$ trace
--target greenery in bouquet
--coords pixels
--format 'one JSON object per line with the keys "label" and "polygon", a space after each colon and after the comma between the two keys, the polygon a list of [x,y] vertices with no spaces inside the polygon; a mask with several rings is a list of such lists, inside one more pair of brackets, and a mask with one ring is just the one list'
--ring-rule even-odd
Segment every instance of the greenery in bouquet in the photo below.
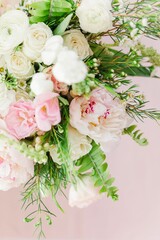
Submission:
{"label": "greenery in bouquet", "polygon": [[106,160],[106,156],[120,140],[123,134],[127,134],[135,141],[142,146],[148,145],[148,141],[137,127],[136,123],[146,118],[150,118],[158,122],[160,118],[160,112],[154,108],[148,109],[145,97],[134,83],[134,77],[158,77],[157,71],[160,65],[160,54],[153,48],[143,44],[144,37],[158,41],[160,37],[159,17],[160,13],[160,3],[155,0],[138,0],[133,2],[122,0],[84,0],[80,1],[66,0],[22,0],[19,6],[3,8],[3,0],[1,4],[2,9],[0,19],[0,190],[4,191],[24,185],[22,196],[24,210],[35,208],[24,220],[28,222],[34,221],[36,229],[39,229],[39,237],[44,235],[42,225],[44,218],[50,225],[55,214],[45,205],[45,198],[51,196],[57,207],[63,211],[57,199],[57,195],[69,186],[69,205],[81,208],[86,207],[95,201],[106,195],[114,200],[118,200],[118,189],[114,185],[114,179],[110,174]]}

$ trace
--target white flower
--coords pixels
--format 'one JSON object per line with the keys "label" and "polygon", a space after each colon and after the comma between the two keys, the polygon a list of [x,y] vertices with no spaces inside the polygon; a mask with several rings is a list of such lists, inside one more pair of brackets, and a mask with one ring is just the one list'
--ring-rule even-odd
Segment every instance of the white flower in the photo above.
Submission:
{"label": "white flower", "polygon": [[[17,150],[16,150],[14,146],[10,146],[8,143],[7,139],[1,138],[0,136],[0,190],[5,191],[6,191],[12,188],[18,187],[25,183],[33,176],[34,172],[34,166],[33,161],[24,156]],[[0,134],[7,136],[10,140],[14,138],[7,133],[5,124],[2,119],[1,121],[0,119]]]}
{"label": "white flower", "polygon": [[85,80],[87,73],[87,68],[83,61],[79,59],[77,54],[73,51],[66,48],[65,48],[59,53],[57,61],[55,65],[52,70],[53,74],[57,80],[57,81],[65,83],[69,85],[72,85],[73,83],[77,83],[82,81]]}
{"label": "white flower", "polygon": [[85,31],[92,33],[106,32],[107,31],[112,28],[112,15],[110,11],[111,9],[111,1],[109,0],[82,0],[81,4],[80,5],[77,9],[76,11],[76,15],[78,16],[81,28]]}
{"label": "white flower", "polygon": [[43,63],[47,65],[55,64],[57,59],[58,55],[62,49],[63,47],[63,38],[60,36],[54,36],[47,40],[47,41],[45,45],[44,49],[41,54],[41,58]]}
{"label": "white flower", "polygon": [[68,31],[64,33],[63,37],[64,41],[64,45],[68,47],[70,49],[75,51],[81,59],[84,59],[89,56],[93,54],[92,50],[91,50],[87,40],[83,34],[78,30],[75,29]]}
{"label": "white flower", "polygon": [[9,53],[16,47],[23,42],[23,41],[25,37],[26,31],[29,25],[29,20],[27,16],[23,11],[17,10],[12,10],[7,12],[0,17],[0,54],[5,54]]}
{"label": "white flower", "polygon": [[26,36],[24,40],[23,50],[24,54],[31,60],[34,61],[40,61],[41,52],[42,52],[46,42],[52,35],[52,32],[50,28],[45,24],[40,22],[41,23],[34,24],[30,26],[26,34]]}
{"label": "white flower", "polygon": [[69,191],[69,205],[72,207],[76,206],[74,207],[82,208],[87,207],[94,202],[100,199],[103,195],[100,195],[98,191],[98,188],[95,187],[93,182],[91,178],[92,177],[86,176],[81,179],[78,180],[76,186],[72,185]]}
{"label": "white flower", "polygon": [[[70,160],[73,161],[77,160],[83,156],[89,153],[92,148],[91,142],[90,142],[89,138],[84,135],[81,134],[75,129],[70,126],[69,125],[68,133],[68,137],[70,152]],[[59,164],[61,164],[60,159],[58,157],[57,151],[57,147],[53,146],[50,150],[51,158],[52,156],[53,161]]]}
{"label": "white flower", "polygon": [[5,117],[7,115],[9,108],[10,105],[16,101],[15,95],[15,91],[11,90],[8,90],[5,84],[4,83],[0,83],[0,115],[1,117]]}
{"label": "white flower", "polygon": [[32,80],[30,87],[32,91],[35,95],[38,95],[44,93],[44,92],[53,91],[54,86],[52,81],[48,80],[47,79],[47,75],[44,73],[37,73],[33,75]]}
{"label": "white flower", "polygon": [[79,133],[76,129],[69,126],[68,134],[69,144],[71,155],[71,159],[72,161],[77,160],[83,156],[89,153],[92,148],[91,141],[84,135]]}
{"label": "white flower", "polygon": [[32,76],[34,72],[34,69],[32,65],[30,60],[25,56],[23,52],[19,51],[14,51],[16,52],[12,52],[12,54],[6,56],[5,58],[7,65],[8,71],[13,74],[16,78],[23,78],[25,79]]}

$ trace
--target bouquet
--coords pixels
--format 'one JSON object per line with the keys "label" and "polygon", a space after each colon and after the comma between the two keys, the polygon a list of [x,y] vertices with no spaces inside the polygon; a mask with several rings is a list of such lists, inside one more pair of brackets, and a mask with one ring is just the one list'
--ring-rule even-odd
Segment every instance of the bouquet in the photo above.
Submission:
{"label": "bouquet", "polygon": [[134,2],[123,0],[84,0],[80,1],[66,0],[22,0],[20,4],[15,7],[11,6],[4,8],[2,0],[1,6],[0,27],[0,190],[5,191],[23,185],[22,195],[23,207],[27,210],[36,208],[24,218],[25,222],[35,222],[35,226],[39,231],[39,237],[44,235],[42,226],[44,218],[50,226],[54,215],[45,203],[45,198],[51,196],[57,207],[63,211],[58,201],[58,193],[64,191],[69,185],[69,192],[68,197],[70,206],[82,208],[105,196],[110,197],[114,200],[118,200],[118,190],[114,183],[114,179],[110,174],[106,158],[107,154],[113,150],[120,140],[123,134],[127,134],[140,145],[144,146],[149,143],[135,123],[149,117],[157,122],[160,118],[160,112],[154,108],[148,109],[145,97],[134,83],[134,76],[158,77],[158,69],[160,65],[160,54],[153,48],[143,44],[144,37],[151,38],[155,41],[160,38],[160,3],[155,0],[141,0]]}

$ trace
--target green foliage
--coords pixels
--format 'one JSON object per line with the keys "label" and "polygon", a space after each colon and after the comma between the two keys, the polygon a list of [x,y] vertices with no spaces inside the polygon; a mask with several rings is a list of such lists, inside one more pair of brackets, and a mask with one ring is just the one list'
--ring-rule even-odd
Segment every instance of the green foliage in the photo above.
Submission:
{"label": "green foliage", "polygon": [[107,196],[112,198],[113,200],[117,200],[118,198],[117,191],[119,190],[114,186],[112,186],[113,182],[114,182],[114,178],[110,178],[109,170],[108,169],[108,165],[105,160],[106,160],[106,157],[104,153],[101,149],[99,145],[97,145],[93,140],[92,144],[92,148],[90,152],[86,155],[81,158],[77,161],[77,165],[79,168],[78,170],[79,174],[83,174],[90,173],[94,181],[95,185],[96,188],[97,186],[100,190],[98,191],[101,193],[107,193]]}
{"label": "green foliage", "polygon": [[140,132],[140,130],[136,130],[137,126],[135,125],[133,125],[129,127],[124,129],[123,134],[127,134],[137,143],[141,146],[145,146],[148,145],[148,141],[147,139],[142,137],[143,133]]}
{"label": "green foliage", "polygon": [[18,86],[18,82],[17,78],[16,78],[11,74],[10,74],[7,70],[5,74],[1,74],[1,71],[0,74],[0,82],[4,82],[7,88],[7,89],[11,90],[13,90],[11,89],[16,90]]}
{"label": "green foliage", "polygon": [[54,35],[62,35],[64,33],[68,26],[70,22],[73,15],[72,13],[68,15],[57,27],[54,31]]}
{"label": "green foliage", "polygon": [[114,49],[108,48],[105,46],[97,44],[93,43],[95,44],[91,44],[92,49],[94,53],[94,56],[99,59],[101,63],[99,69],[102,75],[103,74],[106,78],[110,77],[110,73],[113,69],[115,73],[120,74],[124,73],[131,76],[142,76],[149,77],[153,71],[153,67],[145,67],[141,66],[140,62],[142,59],[142,57],[138,55],[136,51],[131,50],[128,54],[123,53],[122,51],[118,51]]}
{"label": "green foliage", "polygon": [[126,90],[126,91],[119,93],[118,92],[118,96],[121,100],[126,101],[126,110],[130,117],[135,119],[136,121],[138,120],[142,121],[147,118],[149,118],[156,121],[159,120],[160,120],[160,111],[153,108],[147,109],[145,107],[148,102],[147,100],[146,102],[144,95],[140,93],[138,89],[136,88],[139,86],[135,85],[133,85]]}
{"label": "green foliage", "polygon": [[74,1],[70,0],[43,0],[45,1],[41,1],[33,3],[32,2],[29,12],[31,14],[30,21],[31,23],[44,22],[49,25],[49,26],[54,28],[58,26],[68,15],[72,13],[75,7],[75,5]]}
{"label": "green foliage", "polygon": [[22,194],[23,205],[22,207],[26,210],[30,209],[28,208],[35,209],[23,220],[28,223],[29,223],[33,221],[35,222],[35,227],[38,232],[38,238],[40,238],[44,236],[43,227],[43,219],[45,219],[50,226],[52,223],[52,221],[51,217],[55,216],[47,207],[44,202],[43,197],[51,195],[57,206],[61,211],[63,211],[56,198],[57,191],[60,190],[61,192],[61,187],[63,187],[66,183],[66,177],[65,173],[61,167],[53,162],[49,155],[47,164],[43,165],[37,164],[35,166],[35,176],[32,178],[25,184],[23,193]]}
{"label": "green foliage", "polygon": [[70,160],[70,150],[68,140],[68,136],[69,116],[69,108],[67,100],[61,97],[59,98],[61,102],[60,104],[61,106],[61,123],[53,128],[52,129],[52,130],[46,133],[42,138],[42,142],[47,142],[51,145],[56,145],[57,149],[58,156],[65,172],[67,181],[72,182],[76,181],[75,180],[75,173],[74,168],[73,161]]}

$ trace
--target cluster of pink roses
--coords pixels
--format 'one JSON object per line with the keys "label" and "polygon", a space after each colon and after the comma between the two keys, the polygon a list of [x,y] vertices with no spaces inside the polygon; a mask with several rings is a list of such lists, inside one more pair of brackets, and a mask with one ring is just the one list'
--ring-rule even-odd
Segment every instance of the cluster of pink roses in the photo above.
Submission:
{"label": "cluster of pink roses", "polygon": [[19,140],[28,137],[33,134],[36,130],[47,131],[51,130],[51,126],[56,125],[61,121],[61,118],[58,98],[58,94],[56,93],[51,92],[47,92],[36,96],[36,97],[33,102],[29,100],[29,101],[20,100],[10,105],[8,113],[5,117],[4,119],[8,129],[9,133],[15,137]]}

